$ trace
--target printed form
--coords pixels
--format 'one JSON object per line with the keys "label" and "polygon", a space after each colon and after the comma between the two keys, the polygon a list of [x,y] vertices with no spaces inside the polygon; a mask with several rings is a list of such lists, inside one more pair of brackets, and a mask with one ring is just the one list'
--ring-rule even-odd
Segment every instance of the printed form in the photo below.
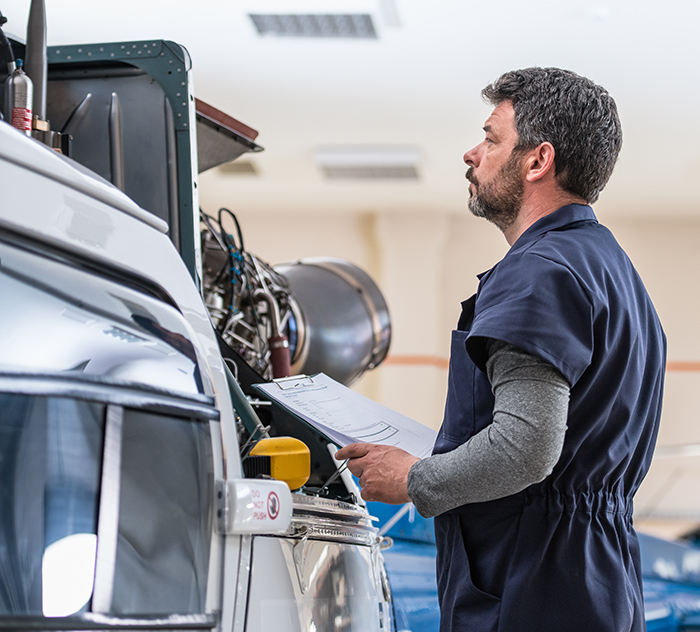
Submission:
{"label": "printed form", "polygon": [[430,454],[436,437],[435,431],[348,388],[324,374],[320,373],[312,377],[298,376],[255,385],[257,389],[327,435],[332,440],[340,446],[358,442],[392,445],[403,449],[415,456],[422,458]]}

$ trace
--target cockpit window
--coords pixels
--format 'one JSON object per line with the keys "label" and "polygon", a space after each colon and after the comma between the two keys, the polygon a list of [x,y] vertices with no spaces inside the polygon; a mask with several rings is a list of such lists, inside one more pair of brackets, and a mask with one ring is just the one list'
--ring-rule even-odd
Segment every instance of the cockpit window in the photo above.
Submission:
{"label": "cockpit window", "polygon": [[48,616],[62,616],[83,611],[88,607],[92,595],[102,443],[104,430],[104,405],[60,398],[0,394],[0,568],[0,614],[44,614]]}
{"label": "cockpit window", "polygon": [[23,615],[66,617],[90,612],[130,616],[204,613],[212,529],[213,475],[210,422],[183,410],[180,416],[172,409],[167,413],[74,398],[0,392],[0,610],[0,617]]}
{"label": "cockpit window", "polygon": [[114,614],[203,612],[208,568],[209,537],[212,527],[211,509],[212,505],[213,475],[211,468],[211,442],[207,424],[183,422],[170,417],[136,410],[125,410],[123,419],[119,506],[118,539],[111,610]]}

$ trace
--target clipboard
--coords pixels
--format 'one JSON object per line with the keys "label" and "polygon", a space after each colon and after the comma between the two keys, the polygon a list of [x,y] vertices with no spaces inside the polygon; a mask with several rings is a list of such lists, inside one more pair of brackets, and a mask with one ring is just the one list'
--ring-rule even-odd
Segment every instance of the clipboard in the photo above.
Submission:
{"label": "clipboard", "polygon": [[431,453],[437,434],[434,430],[393,410],[359,394],[324,374],[320,373],[312,376],[300,375],[253,385],[256,390],[275,403],[281,406],[322,433],[335,444],[341,447],[356,442],[363,442],[397,446],[422,459]]}

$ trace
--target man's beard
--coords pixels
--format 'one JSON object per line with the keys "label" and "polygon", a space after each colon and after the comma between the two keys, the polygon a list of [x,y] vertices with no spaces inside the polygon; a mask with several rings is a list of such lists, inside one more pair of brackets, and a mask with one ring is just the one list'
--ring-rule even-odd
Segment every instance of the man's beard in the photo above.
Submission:
{"label": "man's beard", "polygon": [[509,227],[516,219],[521,208],[524,194],[524,184],[519,174],[520,170],[520,157],[517,152],[513,151],[505,165],[504,164],[496,175],[490,182],[480,183],[474,175],[472,166],[467,170],[466,178],[475,185],[476,193],[470,193],[469,209],[475,216],[487,219],[503,230]]}

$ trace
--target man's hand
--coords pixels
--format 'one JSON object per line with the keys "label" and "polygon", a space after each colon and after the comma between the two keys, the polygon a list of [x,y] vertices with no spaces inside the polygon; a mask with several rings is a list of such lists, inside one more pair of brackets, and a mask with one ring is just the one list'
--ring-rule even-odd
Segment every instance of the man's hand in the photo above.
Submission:
{"label": "man's hand", "polygon": [[361,494],[362,498],[368,501],[379,501],[391,504],[403,504],[411,501],[407,491],[407,481],[408,473],[413,464],[420,460],[412,455],[397,447],[364,443],[355,443],[338,450],[335,455],[335,459],[342,460],[348,459],[348,468],[358,478],[362,489]]}

